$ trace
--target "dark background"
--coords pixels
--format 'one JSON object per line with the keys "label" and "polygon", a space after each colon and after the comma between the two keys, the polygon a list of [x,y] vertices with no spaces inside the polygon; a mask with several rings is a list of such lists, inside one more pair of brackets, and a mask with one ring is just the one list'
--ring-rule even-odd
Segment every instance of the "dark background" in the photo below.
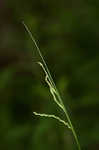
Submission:
{"label": "dark background", "polygon": [[44,81],[44,75],[40,67],[35,63],[40,59],[35,47],[31,41],[22,24],[22,20],[28,25],[39,45],[43,55],[48,65],[54,80],[60,92],[70,116],[75,129],[77,133],[82,150],[99,150],[99,75],[99,0],[63,0],[59,1],[55,0],[6,0],[1,0],[0,3],[0,150],[61,150],[77,150],[76,144],[71,132],[60,123],[52,119],[35,117],[32,112],[35,111],[42,113],[56,114],[58,116],[64,118],[63,114],[53,101],[53,99],[49,91],[48,87]]}

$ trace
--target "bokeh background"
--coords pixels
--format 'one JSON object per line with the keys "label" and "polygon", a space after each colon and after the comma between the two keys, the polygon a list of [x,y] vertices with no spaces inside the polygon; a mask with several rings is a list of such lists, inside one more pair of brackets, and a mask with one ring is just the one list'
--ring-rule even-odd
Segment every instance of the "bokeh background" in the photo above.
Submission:
{"label": "bokeh background", "polygon": [[35,111],[42,113],[56,114],[58,116],[64,119],[64,115],[52,100],[53,99],[44,80],[44,74],[36,62],[41,61],[34,45],[30,39],[23,26],[22,21],[26,23],[30,29],[38,43],[44,57],[48,65],[54,80],[60,92],[70,116],[75,129],[77,133],[82,150],[99,150],[99,0],[63,0],[59,1],[55,0],[13,0],[1,0],[0,3],[0,150],[51,150],[77,150],[76,144],[71,132],[60,123],[52,119],[35,117],[32,112]]}

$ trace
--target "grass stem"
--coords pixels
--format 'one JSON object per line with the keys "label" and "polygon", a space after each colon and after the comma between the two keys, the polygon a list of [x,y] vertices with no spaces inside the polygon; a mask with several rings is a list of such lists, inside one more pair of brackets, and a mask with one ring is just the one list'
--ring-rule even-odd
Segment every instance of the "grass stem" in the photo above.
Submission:
{"label": "grass stem", "polygon": [[59,118],[60,117],[57,117],[53,115],[41,114],[34,112],[35,115],[44,116],[42,117],[46,116],[44,117],[50,117],[55,118],[61,122],[62,122],[68,126],[71,130],[76,142],[78,149],[78,150],[82,150],[81,149],[78,139],[77,135],[71,122],[71,120],[65,107],[62,99],[57,88],[55,84],[48,68],[41,52],[40,49],[37,44],[34,37],[33,36],[31,32],[27,26],[23,21],[22,24],[23,24],[31,39],[35,45],[39,54],[41,58],[42,62],[39,62],[39,64],[42,68],[45,73],[46,77],[45,76],[45,80],[48,85],[50,89],[51,95],[52,93],[53,98],[56,103],[63,111],[64,112],[67,119],[68,123],[67,123]]}

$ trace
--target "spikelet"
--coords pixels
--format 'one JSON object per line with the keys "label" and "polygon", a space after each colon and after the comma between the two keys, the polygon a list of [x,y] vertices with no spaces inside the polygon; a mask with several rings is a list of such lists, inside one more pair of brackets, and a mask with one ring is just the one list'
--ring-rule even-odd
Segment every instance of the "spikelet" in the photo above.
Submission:
{"label": "spikelet", "polygon": [[54,115],[47,114],[43,114],[35,112],[33,112],[34,115],[42,117],[53,118],[57,120],[66,126],[70,129],[71,129],[71,128],[68,123],[61,119],[59,119],[61,118]]}

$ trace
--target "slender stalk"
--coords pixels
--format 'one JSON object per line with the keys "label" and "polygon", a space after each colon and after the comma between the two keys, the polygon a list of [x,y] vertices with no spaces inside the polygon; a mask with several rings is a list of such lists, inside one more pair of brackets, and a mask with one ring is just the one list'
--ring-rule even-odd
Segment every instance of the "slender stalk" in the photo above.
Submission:
{"label": "slender stalk", "polygon": [[[58,95],[59,99],[60,100],[64,110],[63,110],[67,118],[69,124],[71,128],[73,136],[74,136],[76,143],[78,147],[78,150],[81,150],[80,144],[79,143],[78,138],[73,126],[70,118],[66,109],[60,96],[61,95]],[[59,93],[59,92],[58,91],[58,93]]]}
{"label": "slender stalk", "polygon": [[[46,80],[50,88],[50,89],[55,101],[60,108],[62,109],[65,114],[71,130],[76,142],[78,149],[78,150],[82,150],[81,149],[78,139],[77,135],[71,122],[71,120],[65,107],[61,97],[57,88],[55,84],[48,68],[41,52],[33,36],[31,32],[27,26],[24,22],[22,22],[31,39],[34,43],[41,58],[43,65],[39,63],[43,68],[44,71],[46,75],[46,78],[45,79],[49,78],[47,79],[49,80]],[[56,118],[52,116],[54,115],[39,114],[35,112],[33,113],[40,116],[51,117]],[[57,96],[57,98],[56,98],[54,94],[58,95]],[[58,118],[57,118],[58,120],[60,119]],[[44,64],[44,68],[43,66]],[[54,88],[54,92],[53,90]],[[57,99],[58,97],[58,101]]]}

